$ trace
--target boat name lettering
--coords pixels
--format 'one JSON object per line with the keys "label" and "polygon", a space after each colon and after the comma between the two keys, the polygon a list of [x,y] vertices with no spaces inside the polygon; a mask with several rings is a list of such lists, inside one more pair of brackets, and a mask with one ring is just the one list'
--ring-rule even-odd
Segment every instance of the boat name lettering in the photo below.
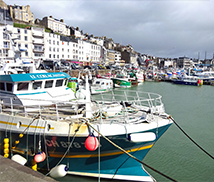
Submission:
{"label": "boat name lettering", "polygon": [[46,140],[46,145],[50,147],[53,147],[51,146],[55,147],[59,147],[59,145],[57,141],[51,140]]}
{"label": "boat name lettering", "polygon": [[[62,141],[60,143],[63,148],[68,148],[70,144],[70,142],[66,142]],[[81,145],[77,142],[73,142],[73,147],[77,148],[81,148]],[[71,147],[72,147],[72,146],[71,145]]]}
{"label": "boat name lettering", "polygon": [[42,74],[38,75],[31,75],[29,76],[33,79],[40,78],[48,78],[57,77],[61,77],[62,75],[62,77],[66,75],[63,74]]}
{"label": "boat name lettering", "polygon": [[[70,142],[61,141],[58,143],[57,141],[51,140],[46,140],[46,145],[49,147],[59,147],[68,148],[70,144]],[[77,142],[73,142],[72,146],[71,145],[71,149],[72,147],[76,148],[81,148],[81,144],[80,144]],[[84,143],[83,144],[84,146]]]}

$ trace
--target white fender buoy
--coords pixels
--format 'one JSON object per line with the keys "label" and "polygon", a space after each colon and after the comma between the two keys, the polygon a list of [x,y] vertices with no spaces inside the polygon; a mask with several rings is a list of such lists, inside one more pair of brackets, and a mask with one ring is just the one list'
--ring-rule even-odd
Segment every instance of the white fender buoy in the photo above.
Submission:
{"label": "white fender buoy", "polygon": [[62,164],[59,165],[51,169],[50,174],[51,177],[54,178],[58,178],[63,177],[67,174],[68,168],[66,165]]}
{"label": "white fender buoy", "polygon": [[151,132],[147,132],[145,133],[138,133],[130,134],[128,138],[131,142],[148,142],[153,141],[157,138],[156,137],[155,133]]}
{"label": "white fender buoy", "polygon": [[16,162],[22,165],[25,165],[27,161],[28,160],[23,157],[17,154],[16,154],[12,156],[11,159]]}

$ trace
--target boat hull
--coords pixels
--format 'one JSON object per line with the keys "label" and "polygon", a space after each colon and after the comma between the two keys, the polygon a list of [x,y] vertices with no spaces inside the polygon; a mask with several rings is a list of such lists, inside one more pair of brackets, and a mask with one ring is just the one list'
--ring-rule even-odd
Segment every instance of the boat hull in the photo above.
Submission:
{"label": "boat hull", "polygon": [[[55,135],[44,133],[44,130],[39,132],[33,132],[33,125],[29,130],[20,140],[19,135],[21,131],[17,132],[9,129],[14,126],[12,122],[9,122],[6,130],[1,127],[0,133],[1,149],[2,156],[4,151],[3,144],[4,139],[6,136],[10,138],[10,146],[12,146],[18,139],[19,143],[14,149],[10,149],[14,155],[16,153],[21,155],[28,159],[28,165],[31,165],[31,162],[34,156],[39,150],[39,142],[41,142],[41,150],[45,152],[48,157],[42,162],[37,164],[39,169],[46,169],[55,167],[58,163],[67,165],[69,168],[68,174],[72,174],[86,176],[108,178],[114,179],[129,180],[135,179],[137,181],[153,181],[153,179],[147,172],[140,163],[116,147],[120,147],[141,161],[142,161],[155,142],[158,140],[171,124],[170,123],[158,128],[151,129],[143,132],[143,133],[152,132],[156,134],[156,139],[152,141],[140,142],[133,142],[127,137],[132,133],[113,135],[106,137],[116,145],[113,145],[103,137],[99,138],[100,147],[94,151],[90,151],[85,148],[85,141],[88,136],[72,136],[68,137],[65,132],[63,137],[62,134]],[[105,127],[100,125],[99,124],[99,128]],[[4,123],[1,120],[1,125]]]}
{"label": "boat hull", "polygon": [[112,81],[113,79],[114,87],[121,88],[130,88],[132,85],[131,81],[129,81],[121,79],[113,78]]}
{"label": "boat hull", "polygon": [[186,85],[198,86],[200,85],[196,82],[189,82],[178,80],[173,80],[174,85],[175,84]]}

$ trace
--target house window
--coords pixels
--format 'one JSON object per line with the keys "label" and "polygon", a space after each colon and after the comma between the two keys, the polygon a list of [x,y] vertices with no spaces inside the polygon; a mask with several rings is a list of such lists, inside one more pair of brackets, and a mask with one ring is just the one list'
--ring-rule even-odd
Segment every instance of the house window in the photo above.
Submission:
{"label": "house window", "polygon": [[25,56],[28,56],[28,52],[25,52]]}
{"label": "house window", "polygon": [[25,37],[25,41],[27,41],[28,40],[26,35]]}
{"label": "house window", "polygon": [[49,58],[51,58],[51,54],[49,54]]}
{"label": "house window", "polygon": [[25,48],[28,48],[28,46],[29,45],[25,44]]}
{"label": "house window", "polygon": [[27,30],[24,30],[24,33],[27,34]]}
{"label": "house window", "polygon": [[8,42],[3,42],[4,46],[2,47],[6,48],[10,47],[8,46]]}

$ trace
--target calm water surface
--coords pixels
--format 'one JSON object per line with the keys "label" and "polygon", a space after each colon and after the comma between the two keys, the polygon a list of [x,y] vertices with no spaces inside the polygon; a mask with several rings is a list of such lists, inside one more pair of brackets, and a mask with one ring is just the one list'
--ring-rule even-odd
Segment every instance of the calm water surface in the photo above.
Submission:
{"label": "calm water surface", "polygon": [[[143,91],[157,93],[163,96],[162,100],[165,105],[165,109],[168,114],[170,114],[183,130],[203,148],[214,157],[214,86],[203,85],[202,87],[179,85],[166,82],[145,82],[144,84],[139,86],[130,88],[130,89]],[[143,161],[147,164],[176,180],[182,182],[206,182],[214,181],[214,160],[203,152],[194,144],[173,124],[162,137],[158,140],[154,146],[149,152]],[[72,176],[67,176],[60,179],[61,182],[66,181],[72,181],[70,182],[78,181],[82,182],[89,181],[94,182],[99,180],[93,178],[89,178]],[[145,167],[150,174],[159,182],[171,181],[153,171]],[[114,180],[101,180],[103,182],[112,181]]]}

